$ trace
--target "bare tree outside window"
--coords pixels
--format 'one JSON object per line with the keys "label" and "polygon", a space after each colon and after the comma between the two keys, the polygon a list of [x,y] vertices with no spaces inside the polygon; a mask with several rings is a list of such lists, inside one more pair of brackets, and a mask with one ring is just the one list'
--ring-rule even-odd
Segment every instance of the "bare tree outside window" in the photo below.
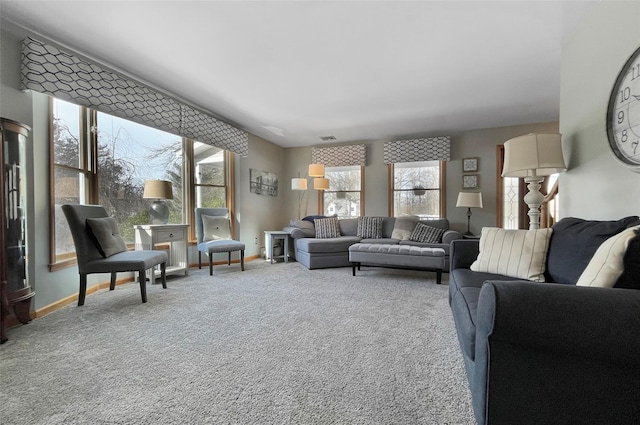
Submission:
{"label": "bare tree outside window", "polygon": [[346,166],[344,167],[325,167],[325,177],[329,179],[330,184],[329,189],[324,191],[323,196],[323,207],[325,215],[332,215],[336,214],[339,218],[344,218],[357,217],[361,215],[361,166]]}
{"label": "bare tree outside window", "polygon": [[411,215],[416,215],[426,219],[440,218],[440,206],[441,202],[440,183],[440,161],[423,161],[419,162],[397,163],[393,165],[394,173],[393,186],[394,216]]}

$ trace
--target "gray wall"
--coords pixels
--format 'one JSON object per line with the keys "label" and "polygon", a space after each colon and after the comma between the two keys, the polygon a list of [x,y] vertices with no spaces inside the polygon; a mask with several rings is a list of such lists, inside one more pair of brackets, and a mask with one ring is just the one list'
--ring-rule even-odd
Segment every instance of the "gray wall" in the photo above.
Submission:
{"label": "gray wall", "polygon": [[594,219],[616,219],[623,216],[640,214],[640,173],[633,172],[617,162],[608,145],[605,122],[607,106],[611,90],[621,68],[629,57],[640,45],[640,2],[597,2],[574,33],[565,43],[562,54],[561,79],[560,126],[563,137],[563,149],[570,169],[559,177],[561,195],[560,216],[575,216]]}

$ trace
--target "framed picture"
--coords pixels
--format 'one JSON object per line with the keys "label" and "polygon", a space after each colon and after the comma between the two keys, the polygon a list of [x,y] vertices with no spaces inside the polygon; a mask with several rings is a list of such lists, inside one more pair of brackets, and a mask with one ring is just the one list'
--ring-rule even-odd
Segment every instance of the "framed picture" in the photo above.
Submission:
{"label": "framed picture", "polygon": [[463,178],[463,189],[477,189],[479,186],[479,177],[476,173],[471,175],[464,175]]}
{"label": "framed picture", "polygon": [[276,174],[255,169],[250,169],[250,192],[260,195],[273,196],[278,196],[278,179]]}
{"label": "framed picture", "polygon": [[478,158],[476,157],[474,158],[465,158],[462,160],[463,172],[477,172],[479,169]]}

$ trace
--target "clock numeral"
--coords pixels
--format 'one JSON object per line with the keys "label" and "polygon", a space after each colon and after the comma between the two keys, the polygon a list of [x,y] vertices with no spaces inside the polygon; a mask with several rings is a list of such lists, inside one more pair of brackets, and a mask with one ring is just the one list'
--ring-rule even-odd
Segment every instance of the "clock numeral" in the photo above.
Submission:
{"label": "clock numeral", "polygon": [[627,130],[623,130],[621,133],[621,141],[622,143],[626,143],[628,140],[628,132]]}
{"label": "clock numeral", "polygon": [[620,103],[624,103],[625,101],[629,100],[630,96],[631,96],[630,89],[629,87],[626,87],[620,91]]}
{"label": "clock numeral", "polygon": [[632,67],[631,70],[632,81],[638,78],[640,78],[640,63]]}
{"label": "clock numeral", "polygon": [[639,140],[635,140],[637,141],[632,142],[633,154],[636,155],[637,155],[638,146],[640,143],[640,141]]}
{"label": "clock numeral", "polygon": [[625,117],[624,111],[619,111],[618,113],[617,122],[618,124],[622,124],[624,121],[624,115]]}

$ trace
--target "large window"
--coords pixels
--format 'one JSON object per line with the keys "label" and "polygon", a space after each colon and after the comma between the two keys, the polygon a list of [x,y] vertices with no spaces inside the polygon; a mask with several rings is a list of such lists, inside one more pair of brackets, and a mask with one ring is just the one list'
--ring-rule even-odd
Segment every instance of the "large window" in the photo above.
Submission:
{"label": "large window", "polygon": [[340,218],[344,218],[357,217],[363,215],[362,176],[363,170],[363,166],[345,166],[341,167],[325,167],[325,177],[329,179],[329,189],[324,191],[322,195],[323,211],[325,215],[336,215]]}
{"label": "large window", "polygon": [[442,217],[444,209],[444,198],[441,182],[443,181],[442,174],[444,165],[439,161],[424,161],[420,162],[396,163],[391,165],[393,172],[389,174],[394,178],[391,184],[393,201],[390,216],[417,215],[424,219],[433,219]]}
{"label": "large window", "polygon": [[[109,214],[118,222],[122,236],[128,244],[134,241],[133,225],[149,223],[148,211],[149,201],[142,198],[145,179],[158,179],[172,181],[174,199],[166,201],[170,211],[170,223],[188,222],[189,218],[184,216],[183,211],[192,205],[223,207],[227,205],[225,151],[205,144],[190,141],[162,131],[56,99],[52,99],[52,197],[53,201],[51,230],[52,234],[51,264],[74,258],[74,247],[70,232],[60,206],[65,203],[86,204],[91,203],[103,205]],[[183,189],[184,164],[193,157],[195,176],[192,185],[187,187],[187,193],[193,193],[191,187],[196,187],[194,202],[189,201]],[[190,155],[184,162],[185,152]],[[192,145],[191,149],[183,148]]]}

